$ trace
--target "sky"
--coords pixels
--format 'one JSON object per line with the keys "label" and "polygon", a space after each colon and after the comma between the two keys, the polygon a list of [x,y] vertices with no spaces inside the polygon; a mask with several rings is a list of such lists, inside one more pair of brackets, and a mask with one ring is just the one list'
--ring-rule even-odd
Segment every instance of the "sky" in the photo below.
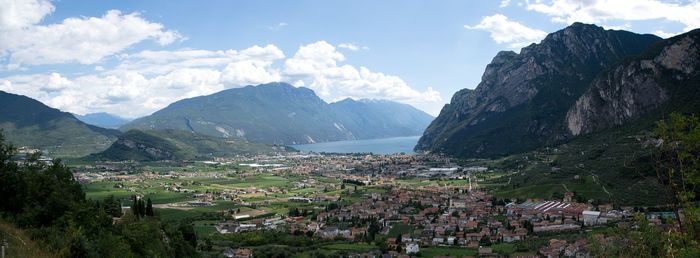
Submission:
{"label": "sky", "polygon": [[539,42],[549,33],[559,30],[575,22],[593,23],[605,28],[655,34],[665,38],[700,27],[700,1],[624,0],[506,0],[472,1],[364,0],[342,1],[307,0],[297,1],[230,1],[116,0],[112,1],[68,0],[0,0],[0,90],[32,97],[52,107],[79,114],[106,112],[129,118],[148,115],[180,99],[210,94],[227,89],[277,81],[310,88],[328,103],[349,98],[386,99],[410,104],[435,116],[457,90],[477,87],[485,67],[499,51],[510,50],[518,52],[522,47]]}

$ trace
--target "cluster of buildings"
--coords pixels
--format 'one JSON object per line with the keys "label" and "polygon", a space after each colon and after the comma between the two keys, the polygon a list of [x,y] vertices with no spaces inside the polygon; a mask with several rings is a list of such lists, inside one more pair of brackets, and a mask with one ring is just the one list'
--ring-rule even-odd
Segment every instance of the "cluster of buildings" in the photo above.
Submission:
{"label": "cluster of buildings", "polygon": [[[485,192],[477,190],[470,191],[463,187],[445,187],[431,186],[415,188],[396,186],[386,186],[383,190],[365,194],[362,199],[334,209],[323,209],[308,216],[277,218],[273,222],[262,219],[244,222],[224,222],[216,226],[219,233],[231,233],[264,229],[284,230],[288,232],[302,232],[321,239],[355,241],[359,242],[368,240],[371,234],[372,238],[383,237],[387,249],[397,254],[412,255],[420,252],[421,248],[430,247],[460,247],[478,250],[487,257],[490,251],[488,245],[495,243],[512,243],[524,240],[540,233],[574,231],[582,231],[584,227],[605,224],[618,220],[629,214],[625,211],[612,210],[604,211],[593,211],[596,207],[589,204],[572,202],[570,192],[563,200],[551,201],[538,201],[532,200],[522,203],[505,203],[501,200],[496,200]],[[565,253],[568,258],[587,253],[585,240],[572,243],[563,241],[553,241],[538,251],[541,255],[555,257]],[[314,203],[310,198],[294,197],[289,200],[293,202]],[[393,228],[404,228],[403,232]]]}

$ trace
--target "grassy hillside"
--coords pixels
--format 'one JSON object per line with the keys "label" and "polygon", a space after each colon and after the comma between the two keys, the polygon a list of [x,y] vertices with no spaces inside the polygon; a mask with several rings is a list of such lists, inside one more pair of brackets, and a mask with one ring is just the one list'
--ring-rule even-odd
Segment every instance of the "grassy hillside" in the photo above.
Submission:
{"label": "grassy hillside", "polygon": [[226,139],[217,137],[203,135],[185,131],[173,130],[131,130],[121,135],[117,141],[106,150],[100,153],[89,156],[88,159],[109,160],[134,160],[143,161],[189,159],[205,158],[227,156],[242,154],[269,153],[287,151],[292,150],[284,146],[274,146],[252,143],[236,138],[230,138]]}
{"label": "grassy hillside", "polygon": [[50,155],[61,157],[71,156],[75,157],[97,152],[106,149],[114,141],[120,132],[116,130],[105,129],[83,123],[70,114],[47,106],[38,101],[24,96],[12,94],[0,91],[0,128],[4,131],[7,141],[19,147],[24,146],[41,149]]}
{"label": "grassy hillside", "polygon": [[13,257],[43,257],[48,258],[53,257],[57,257],[56,255],[45,251],[29,238],[28,234],[23,230],[19,229],[12,225],[4,222],[0,220],[0,243],[6,241],[7,245],[5,252],[6,257],[10,258]]}
{"label": "grassy hillside", "polygon": [[621,127],[612,128],[599,133],[578,137],[566,144],[543,148],[527,153],[509,156],[492,162],[492,166],[500,170],[517,172],[486,182],[496,189],[496,196],[515,198],[559,198],[567,191],[572,191],[582,200],[592,199],[603,202],[610,202],[620,205],[657,205],[669,203],[670,196],[658,182],[651,161],[653,136],[652,131],[655,126],[655,122],[663,116],[665,110],[671,109],[670,105],[639,120]]}

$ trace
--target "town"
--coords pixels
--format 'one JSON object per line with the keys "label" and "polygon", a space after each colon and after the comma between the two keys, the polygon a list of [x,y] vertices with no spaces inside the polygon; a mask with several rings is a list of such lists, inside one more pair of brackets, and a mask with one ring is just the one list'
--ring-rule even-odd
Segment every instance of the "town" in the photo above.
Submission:
{"label": "town", "polygon": [[474,162],[470,165],[437,155],[401,154],[390,155],[292,153],[276,155],[243,156],[192,162],[186,161],[141,164],[137,162],[99,162],[74,166],[74,176],[83,183],[88,197],[98,199],[110,196],[120,200],[126,215],[133,199],[150,199],[163,219],[192,219],[199,237],[208,243],[204,249],[214,257],[252,257],[263,250],[254,245],[229,244],[225,241],[212,241],[272,232],[314,239],[323,251],[296,250],[295,256],[337,255],[352,257],[590,257],[591,245],[605,245],[615,241],[604,233],[621,228],[638,228],[643,221],[667,231],[678,229],[676,214],[643,207],[621,206],[581,199],[573,192],[565,192],[560,199],[533,198],[523,199],[493,196],[489,179],[507,176],[512,172],[491,170],[485,162]]}

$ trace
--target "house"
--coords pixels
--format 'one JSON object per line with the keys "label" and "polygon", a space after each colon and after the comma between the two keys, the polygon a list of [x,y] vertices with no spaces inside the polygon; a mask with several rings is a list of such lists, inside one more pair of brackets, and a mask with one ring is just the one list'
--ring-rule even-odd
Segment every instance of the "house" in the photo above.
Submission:
{"label": "house", "polygon": [[453,236],[449,236],[448,238],[447,236],[447,244],[450,245],[455,245],[456,239],[457,238]]}
{"label": "house", "polygon": [[232,258],[251,258],[253,257],[253,253],[251,249],[243,248],[235,249],[227,248],[223,253],[224,258],[225,257]]}
{"label": "house", "polygon": [[243,248],[238,248],[240,249],[236,249],[234,254],[234,258],[251,258],[253,257],[253,253],[251,249]]}
{"label": "house", "polygon": [[539,253],[543,256],[549,258],[560,257],[562,253],[565,250],[567,243],[565,240],[554,239],[550,239],[549,241],[549,245],[544,247],[540,248]]}
{"label": "house", "polygon": [[582,213],[584,224],[585,226],[589,226],[598,225],[599,223],[599,219],[601,212],[597,211],[583,211]]}
{"label": "house", "polygon": [[493,253],[492,248],[488,247],[479,247],[478,252],[479,252],[479,256],[489,256],[493,255]]}
{"label": "house", "polygon": [[527,233],[525,232],[520,231],[518,232],[507,232],[503,234],[503,242],[509,243],[523,240],[525,237]]}
{"label": "house", "polygon": [[239,226],[239,223],[235,221],[230,221],[226,222],[223,222],[216,225],[215,227],[219,234],[224,234],[236,232]]}
{"label": "house", "polygon": [[257,229],[257,225],[255,224],[240,224],[236,232],[239,232],[252,231]]}
{"label": "house", "polygon": [[405,250],[406,254],[417,254],[420,250],[418,243],[414,242],[407,242],[405,246]]}
{"label": "house", "polygon": [[338,235],[339,231],[337,227],[327,227],[318,231],[318,235],[322,238],[326,239],[330,239],[334,238]]}

